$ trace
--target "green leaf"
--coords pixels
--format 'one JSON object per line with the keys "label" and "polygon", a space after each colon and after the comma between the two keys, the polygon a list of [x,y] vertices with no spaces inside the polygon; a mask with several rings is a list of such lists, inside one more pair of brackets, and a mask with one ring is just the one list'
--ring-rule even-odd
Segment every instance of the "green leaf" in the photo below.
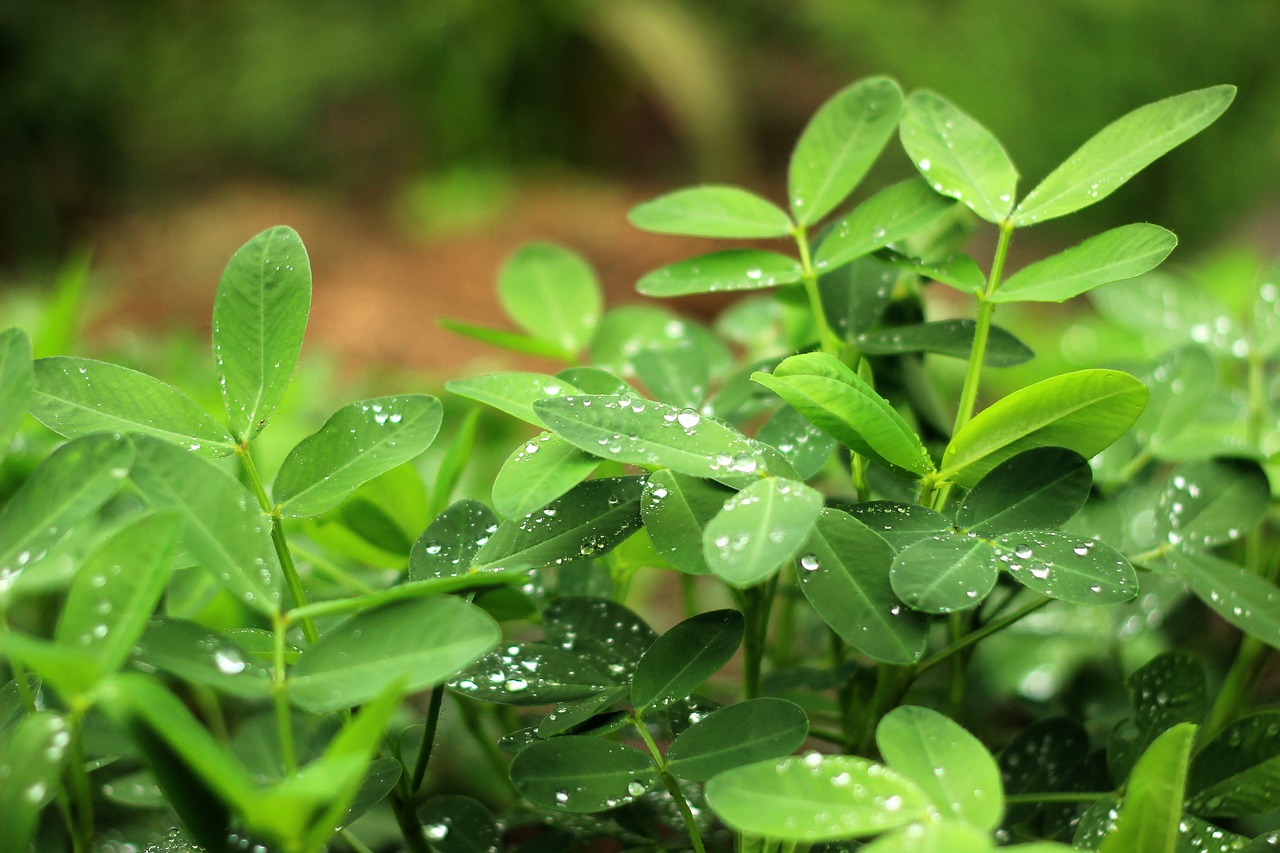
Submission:
{"label": "green leaf", "polygon": [[1280,256],[1277,256],[1259,277],[1258,294],[1253,306],[1250,319],[1250,328],[1251,344],[1261,357],[1268,358],[1275,356],[1280,349]]}
{"label": "green leaf", "polygon": [[782,565],[795,557],[803,546],[823,507],[823,494],[800,482],[776,477],[756,481],[725,501],[722,508],[706,526],[703,535],[704,560],[713,573],[732,586],[741,588],[753,585],[774,574]]}
{"label": "green leaf", "polygon": [[1202,602],[1228,622],[1259,640],[1275,648],[1280,648],[1280,589],[1273,583],[1233,563],[1206,553],[1171,550],[1167,555],[1169,566]]}
{"label": "green leaf", "polygon": [[1142,752],[1162,733],[1178,723],[1203,723],[1209,711],[1209,699],[1203,666],[1190,654],[1185,652],[1166,652],[1154,658],[1127,678],[1126,683],[1133,711],[1133,717],[1113,730],[1107,742],[1108,764],[1114,778],[1126,778]]}
{"label": "green leaf", "polygon": [[975,295],[985,290],[987,278],[972,257],[964,254],[950,255],[938,260],[929,261],[898,254],[889,250],[877,254],[894,266],[913,272],[923,277],[939,282],[962,292]]}
{"label": "green leaf", "polygon": [[289,675],[289,700],[314,714],[354,707],[377,696],[389,684],[404,677],[404,691],[413,692],[443,682],[487,652],[501,639],[497,624],[480,609],[452,596],[437,596],[396,602],[362,612],[331,629],[301,656]]}
{"label": "green leaf", "polygon": [[999,560],[1010,576],[1030,589],[1055,599],[1078,605],[1099,606],[1119,603],[1133,598],[1138,592],[1137,576],[1133,568],[1121,554],[1100,541],[1053,530],[1028,530],[1001,536],[992,542]]}
{"label": "green leaf", "polygon": [[529,243],[517,250],[508,260],[499,273],[498,294],[503,308],[511,319],[532,337],[557,347],[568,353],[577,353],[589,343],[600,320],[602,309],[602,292],[595,273],[587,262],[571,251],[551,243]]}
{"label": "green leaf", "polygon": [[134,447],[129,440],[120,436],[103,434],[76,439],[56,449],[26,479],[0,512],[0,607],[6,592],[39,563],[70,529],[117,493],[134,460]]}
{"label": "green leaf", "polygon": [[[579,389],[580,393],[592,395],[603,394],[619,395],[633,393],[634,389],[626,382],[607,370],[596,367],[580,366],[567,368],[557,373],[556,378]],[[636,352],[653,344],[642,345],[636,344]],[[605,342],[597,339],[593,344],[593,349]],[[606,319],[612,318],[615,312],[610,312]],[[534,424],[541,424],[539,420]]]}
{"label": "green leaf", "polygon": [[1273,812],[1280,803],[1280,711],[1259,711],[1239,718],[1229,723],[1199,750],[1192,762],[1187,785],[1187,808],[1199,814],[1221,817],[1240,817]]}
{"label": "green leaf", "polygon": [[274,481],[272,495],[284,516],[307,517],[321,514],[338,505],[362,484],[418,456],[436,437],[442,418],[442,408],[438,399],[427,395],[403,395],[374,398],[347,405],[336,411],[319,430],[301,441],[289,452]]}
{"label": "green leaf", "polygon": [[1092,472],[1086,459],[1074,451],[1057,447],[1041,447],[1022,452],[997,466],[972,488],[957,510],[956,524],[980,535],[989,535],[1020,530],[1057,528],[1064,524],[1085,504],[1092,486]]}
{"label": "green leaf", "polygon": [[835,440],[809,422],[799,411],[789,406],[783,406],[764,423],[757,432],[757,440],[774,447],[794,466],[801,480],[807,480],[817,474],[825,465],[836,445]]}
{"label": "green leaf", "polygon": [[4,406],[0,408],[0,463],[4,459],[17,428],[28,406],[34,385],[34,373],[31,342],[23,330],[15,326],[0,332],[0,400],[4,400]]}
{"label": "green leaf", "polygon": [[[858,334],[879,325],[890,303],[901,273],[874,255],[860,257],[820,276],[818,280],[820,300],[829,325],[843,340],[850,341]],[[769,371],[782,359],[776,358],[759,365],[759,369]],[[775,333],[772,321],[764,339],[771,342]],[[779,305],[772,308],[776,314],[779,310]]]}
{"label": "green leaf", "polygon": [[756,249],[732,249],[693,257],[658,269],[643,276],[636,285],[637,291],[648,296],[667,297],[694,294],[763,289],[800,281],[802,276],[801,264],[793,258],[774,252]]}
{"label": "green leaf", "polygon": [[1235,86],[1219,85],[1182,94],[1140,107],[1110,124],[1087,141],[1038,185],[1021,201],[1012,220],[1014,225],[1021,227],[1068,214],[1105,198],[1153,161],[1205,128],[1220,116],[1234,99]]}
{"label": "green leaf", "polygon": [[648,391],[651,398],[681,407],[701,407],[706,401],[711,378],[711,366],[708,361],[706,352],[687,340],[678,340],[667,346],[650,346],[636,353],[631,359],[638,379]]}
{"label": "green leaf", "polygon": [[808,718],[798,705],[784,699],[763,697],[743,701],[717,710],[705,716],[679,734],[669,747],[666,754],[669,772],[680,778],[696,781],[705,781],[725,770],[760,761],[789,755],[803,744],[808,734]]}
{"label": "green leaf", "polygon": [[722,668],[737,651],[745,632],[745,621],[740,611],[725,609],[703,613],[679,623],[653,643],[640,659],[632,681],[632,702],[638,712],[664,707],[689,695]]}
{"label": "green leaf", "polygon": [[1185,723],[1173,727],[1157,738],[1137,762],[1129,778],[1115,829],[1104,838],[1099,848],[1100,853],[1128,853],[1133,850],[1148,853],[1174,853],[1177,845],[1189,760],[1197,729],[1196,725]]}
{"label": "green leaf", "polygon": [[784,237],[790,234],[793,225],[787,214],[771,202],[747,190],[727,185],[703,185],[678,190],[637,205],[628,214],[629,223],[643,230],[659,233],[707,237],[750,238]]}
{"label": "green leaf", "polygon": [[645,478],[641,475],[591,480],[581,483],[540,511],[504,522],[472,559],[479,569],[535,569],[607,553],[642,526],[639,505]]}
{"label": "green leaf", "polygon": [[[854,340],[862,352],[872,355],[884,355],[917,352],[930,352],[962,359],[970,358],[976,325],[975,320],[955,319],[897,326],[860,334]],[[1013,334],[999,327],[991,325],[983,360],[984,365],[995,367],[1013,366],[1027,362],[1034,357],[1034,352]]]}
{"label": "green leaf", "polygon": [[463,379],[451,380],[445,383],[445,388],[454,394],[483,403],[534,425],[541,426],[541,422],[533,412],[533,403],[539,399],[583,393],[569,382],[560,378],[543,374],[526,372],[499,372]]}
{"label": "green leaf", "polygon": [[634,800],[659,782],[648,754],[624,745],[583,736],[564,736],[532,743],[517,755],[510,768],[510,776],[518,792],[534,806],[568,813],[594,813]]}
{"label": "green leaf", "polygon": [[[1036,721],[1016,733],[1011,741],[998,755],[1006,795],[1068,791],[1072,773],[1089,757],[1090,737],[1079,723],[1063,717],[1047,717]],[[1032,805],[1023,803],[1009,805],[1006,821],[1011,824],[1023,822],[1031,817],[1037,809]]]}
{"label": "green leaf", "polygon": [[41,811],[57,793],[65,752],[71,736],[62,717],[46,711],[40,711],[32,714],[22,721],[0,746],[0,848],[11,851],[28,851]]}
{"label": "green leaf", "polygon": [[609,687],[593,696],[558,703],[539,723],[536,729],[536,736],[543,739],[563,734],[588,734],[599,737],[625,725],[629,717],[626,710],[604,711],[628,695],[629,689],[627,685]]}
{"label": "green leaf", "polygon": [[772,374],[757,372],[751,378],[778,394],[814,424],[854,451],[894,468],[920,475],[932,472],[933,465],[919,438],[892,406],[851,369],[829,354],[816,352],[792,356],[780,363]]}
{"label": "green leaf", "polygon": [[509,351],[562,362],[574,362],[576,353],[567,350],[558,344],[549,342],[527,335],[490,327],[473,324],[447,318],[440,317],[435,320],[442,329]]}
{"label": "green leaf", "polygon": [[131,478],[148,502],[157,508],[176,508],[186,521],[182,545],[200,565],[246,605],[268,615],[279,612],[281,568],[271,538],[271,522],[245,488],[234,478],[203,459],[157,439],[141,437],[135,439],[137,454]]}
{"label": "green leaf", "polygon": [[373,759],[369,764],[369,768],[360,784],[359,788],[338,823],[339,829],[349,826],[389,796],[402,776],[402,764],[394,758],[384,757]]}
{"label": "green leaf", "polygon": [[882,662],[906,665],[918,660],[925,649],[927,625],[922,615],[904,605],[892,592],[889,575],[894,556],[893,549],[866,525],[846,513],[827,509],[822,512],[808,542],[808,552],[800,558],[800,589],[824,621],[847,643],[858,651]]}
{"label": "green leaf", "polygon": [[988,222],[999,223],[1006,219],[1012,209],[1018,174],[1003,147],[991,132],[936,93],[921,89],[910,94],[900,126],[900,135],[904,149],[933,189],[943,195],[959,200]]}
{"label": "green leaf", "polygon": [[102,432],[136,432],[158,437],[208,457],[224,456],[234,451],[234,442],[216,420],[176,388],[148,375],[106,362],[71,357],[51,357],[35,360],[34,365],[35,388],[31,401],[31,414],[55,432],[71,438]]}
{"label": "green leaf", "polygon": [[535,403],[535,411],[545,424],[563,438],[580,448],[599,457],[635,465],[665,467],[684,474],[744,485],[756,479],[766,467],[764,456],[757,446],[731,426],[692,409],[645,401],[635,395],[591,395],[542,400]]}
{"label": "green leaf", "polygon": [[609,691],[617,685],[619,678],[589,657],[546,643],[510,642],[475,660],[448,683],[450,689],[463,695],[486,702],[516,705],[542,705],[586,699]]}
{"label": "green leaf", "polygon": [[87,702],[89,696],[102,679],[98,661],[88,652],[72,646],[57,643],[13,631],[0,634],[0,657],[17,662],[39,675],[43,683],[51,686],[68,701],[74,703]]}
{"label": "green leaf", "polygon": [[500,831],[496,819],[486,806],[471,797],[459,795],[434,796],[418,807],[417,814],[425,835],[435,853],[487,853],[501,849]]}
{"label": "green leaf", "polygon": [[815,267],[820,272],[832,271],[856,259],[910,236],[934,223],[952,209],[954,202],[932,191],[929,185],[919,179],[910,179],[882,190],[833,222],[823,234],[814,256]]}
{"label": "green leaf", "polygon": [[[634,376],[633,356],[650,348],[668,347],[680,341],[690,342],[699,349],[710,366],[710,374],[715,378],[729,372],[735,368],[733,356],[725,345],[706,327],[663,308],[652,305],[627,305],[607,311],[590,346],[590,362],[599,368],[625,378]],[[561,373],[589,394],[612,394],[631,393],[632,389],[587,388],[579,376]],[[575,370],[574,374],[588,369]]]}
{"label": "green leaf", "polygon": [[1047,446],[1065,447],[1089,458],[1111,444],[1133,424],[1144,408],[1148,391],[1138,379],[1120,371],[1096,369],[1062,374],[1026,387],[1007,396],[976,415],[955,434],[943,455],[941,476],[966,487],[971,487],[1002,462],[1025,450]]}
{"label": "green leaf", "polygon": [[788,195],[792,214],[800,225],[809,225],[818,221],[842,202],[864,177],[894,132],[903,108],[903,95],[895,81],[885,77],[871,77],[857,82],[843,89],[824,103],[806,125],[792,154],[788,172]]}
{"label": "green leaf", "polygon": [[890,575],[891,586],[895,595],[916,610],[940,614],[966,610],[981,604],[994,587],[999,575],[996,553],[988,542],[975,536],[951,534],[926,538],[901,550],[894,558]]}
{"label": "green leaf", "polygon": [[[995,853],[997,848],[988,833],[965,823],[939,819],[927,823],[913,824],[887,833],[860,849],[865,853]],[[1036,853],[1050,853],[1056,851],[1071,853],[1072,848],[1047,842],[1034,845],[1017,845],[1006,849],[1017,850],[1029,853],[1034,846]]]}
{"label": "green leaf", "polygon": [[503,465],[493,483],[492,496],[495,509],[504,516],[513,517],[531,513],[562,496],[589,476],[602,464],[602,460],[585,452],[553,433],[544,432],[516,449]]}
{"label": "green leaf", "polygon": [[890,769],[860,757],[811,753],[805,756],[760,762],[726,771],[711,779],[706,786],[707,803],[728,826],[742,833],[789,841],[813,842],[869,836],[923,819],[932,807],[926,794],[910,780]]}
{"label": "green leaf", "polygon": [[1218,459],[1183,464],[1174,469],[1159,497],[1156,514],[1156,534],[1159,539],[1186,551],[1205,551],[1220,546],[1250,533],[1267,513],[1271,492],[1267,475],[1256,462],[1236,459]]}
{"label": "green leaf", "polygon": [[1177,245],[1177,238],[1172,232],[1152,224],[1138,223],[1112,229],[1088,239],[1076,246],[1025,267],[1004,281],[990,300],[996,303],[1019,302],[1061,302],[1104,284],[1138,276],[1153,269],[1161,263]]}
{"label": "green leaf", "polygon": [[1217,369],[1213,359],[1205,348],[1195,343],[1177,348],[1165,354],[1143,378],[1150,392],[1148,405],[1134,426],[1132,434],[1139,444],[1150,448],[1153,455],[1162,459],[1169,458],[1166,452],[1176,446],[1174,440],[1183,433],[1205,406],[1217,383]]}
{"label": "green leaf", "polygon": [[953,526],[950,519],[932,509],[915,504],[906,504],[887,501],[875,501],[841,506],[843,510],[867,526],[890,545],[894,551],[900,551],[919,541],[938,535],[951,532]]}
{"label": "green leaf", "polygon": [[657,633],[635,613],[623,605],[607,598],[576,596],[557,597],[544,611],[542,619],[548,643],[591,661],[619,679],[629,679],[640,659],[658,637]]}
{"label": "green leaf", "polygon": [[265,698],[270,695],[273,685],[271,669],[228,635],[213,631],[197,623],[180,619],[166,618],[153,621],[148,625],[139,642],[134,656],[138,662],[177,677],[188,683],[207,686],[227,695],[249,699]]}
{"label": "green leaf", "polygon": [[255,437],[274,413],[288,385],[298,361],[310,309],[312,286],[309,258],[297,232],[285,226],[276,226],[257,235],[235,253],[223,274],[214,301],[212,325],[213,350],[231,433],[237,441]]}
{"label": "green leaf", "polygon": [[1244,333],[1233,314],[1216,295],[1196,282],[1156,271],[1134,279],[1100,287],[1090,292],[1089,297],[1102,315],[1124,328],[1132,329],[1146,339],[1162,342],[1171,347],[1184,345],[1189,341],[1203,345],[1218,354],[1239,358],[1247,355],[1248,345]]}
{"label": "green leaf", "polygon": [[887,765],[916,783],[929,797],[942,815],[959,820],[983,830],[993,830],[1000,822],[1003,812],[1003,790],[1000,771],[993,756],[979,740],[948,717],[923,707],[902,705],[889,712],[879,723],[876,730],[876,744]]}
{"label": "green leaf", "polygon": [[641,502],[641,512],[646,531],[656,551],[679,571],[695,575],[709,574],[711,570],[706,561],[703,546],[703,530],[733,493],[709,481],[664,469],[649,476]]}
{"label": "green leaf", "polygon": [[69,591],[55,631],[55,641],[89,653],[95,658],[103,675],[112,674],[121,668],[145,630],[167,585],[183,526],[183,518],[173,510],[141,515],[113,532],[85,561]]}
{"label": "green leaf", "polygon": [[409,556],[408,577],[413,580],[453,576],[469,572],[477,553],[497,529],[498,519],[489,508],[476,500],[465,499],[451,505],[432,522],[413,545]]}

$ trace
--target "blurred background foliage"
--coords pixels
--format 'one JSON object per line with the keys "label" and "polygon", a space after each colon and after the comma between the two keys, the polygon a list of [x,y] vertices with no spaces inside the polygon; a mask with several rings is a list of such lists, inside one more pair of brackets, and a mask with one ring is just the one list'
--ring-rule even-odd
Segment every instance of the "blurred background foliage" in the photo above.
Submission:
{"label": "blurred background foliage", "polygon": [[[745,0],[723,3],[671,0],[318,0],[133,0],[124,4],[86,0],[7,0],[0,10],[0,266],[47,263],[84,239],[91,224],[159,199],[202,193],[226,180],[267,178],[322,188],[340,197],[399,211],[423,229],[481,226],[523,177],[568,169],[612,182],[658,188],[696,180],[739,180],[778,193],[790,144],[811,109],[846,82],[869,73],[893,74],[905,87],[935,87],[993,129],[1010,150],[1028,187],[1097,128],[1142,102],[1222,81],[1238,84],[1241,95],[1223,120],[1087,218],[1074,216],[1066,227],[1094,229],[1138,218],[1161,222],[1189,241],[1210,242],[1274,204],[1280,185],[1280,11],[1274,0],[1063,0],[1047,4],[1016,0]],[[1081,235],[1048,228],[1048,238],[1062,242]],[[906,171],[905,160],[882,167]]]}

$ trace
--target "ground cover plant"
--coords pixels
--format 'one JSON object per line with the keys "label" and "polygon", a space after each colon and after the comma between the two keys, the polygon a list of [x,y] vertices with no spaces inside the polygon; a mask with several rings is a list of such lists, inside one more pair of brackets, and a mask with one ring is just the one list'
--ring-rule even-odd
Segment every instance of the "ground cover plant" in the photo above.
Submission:
{"label": "ground cover plant", "polygon": [[[504,372],[452,380],[446,390],[529,425],[480,495],[458,487],[484,438],[476,408],[457,420],[429,469],[416,464],[441,431],[444,405],[429,394],[388,395],[344,405],[266,470],[261,446],[298,362],[312,292],[307,254],[297,233],[280,226],[253,237],[231,260],[213,301],[213,353],[225,412],[216,418],[175,387],[119,364],[60,355],[33,359],[25,332],[0,334],[0,447],[33,417],[65,439],[22,476],[0,513],[0,644],[12,678],[0,694],[0,834],[5,849],[136,849],[157,833],[163,850],[643,850],[838,851],[1263,850],[1271,846],[1280,799],[1280,713],[1254,704],[1265,661],[1280,641],[1274,502],[1280,267],[1263,273],[1250,299],[1223,305],[1191,283],[1150,273],[1176,246],[1173,234],[1148,222],[1117,227],[1019,270],[1005,270],[1015,232],[1095,203],[1224,112],[1235,90],[1223,85],[1141,106],[1102,130],[1022,197],[1010,156],[983,126],[939,95],[871,77],[834,95],[799,137],[788,176],[786,208],[729,185],[682,189],[634,208],[634,225],[659,232],[752,241],[657,270],[638,283],[651,296],[753,290],[708,328],[655,305],[605,309],[590,265],[563,247],[534,243],[510,258],[497,286],[516,332],[443,320],[448,329],[566,364],[558,373]],[[1061,372],[979,405],[984,373],[1031,360],[1033,348],[993,320],[1019,303],[1058,303],[1089,291],[1101,312],[1152,344],[1153,363]],[[895,136],[919,174],[845,204]],[[1242,638],[1220,674],[1203,626],[1207,611]],[[930,319],[925,295],[945,287],[973,305],[971,317]],[[642,614],[627,603],[658,577],[673,594],[666,610]],[[995,239],[986,270],[961,249],[975,226]],[[448,757],[462,748],[482,785],[455,789]]]}

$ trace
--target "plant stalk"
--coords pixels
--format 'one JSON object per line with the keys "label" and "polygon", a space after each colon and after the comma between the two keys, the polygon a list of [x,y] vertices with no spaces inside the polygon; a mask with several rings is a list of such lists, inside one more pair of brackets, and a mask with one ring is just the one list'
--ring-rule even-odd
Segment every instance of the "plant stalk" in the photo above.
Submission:
{"label": "plant stalk", "polygon": [[817,324],[820,345],[823,351],[838,358],[842,355],[843,345],[842,341],[829,324],[822,302],[818,282],[818,274],[812,262],[807,232],[804,226],[796,226],[792,233],[798,250],[803,284],[812,314]]}
{"label": "plant stalk", "polygon": [[993,620],[965,635],[938,652],[916,665],[916,674],[922,673],[991,635],[995,634],[1050,603],[1054,599],[1043,597],[1007,615]]}
{"label": "plant stalk", "polygon": [[687,829],[691,843],[697,853],[706,853],[695,819],[685,797],[677,781],[667,770],[666,760],[658,748],[639,716],[632,714],[631,723],[640,735],[650,754],[656,770],[680,812]]}
{"label": "plant stalk", "polygon": [[297,763],[293,735],[286,677],[285,656],[285,636],[287,628],[282,618],[277,616],[274,626],[273,682],[272,690],[276,714],[277,732],[283,765],[287,776],[292,774],[297,770]]}
{"label": "plant stalk", "polygon": [[422,786],[430,759],[439,722],[444,694],[444,690],[440,685],[431,690],[428,709],[425,721],[423,739],[415,765],[409,789],[410,797],[416,797]]}

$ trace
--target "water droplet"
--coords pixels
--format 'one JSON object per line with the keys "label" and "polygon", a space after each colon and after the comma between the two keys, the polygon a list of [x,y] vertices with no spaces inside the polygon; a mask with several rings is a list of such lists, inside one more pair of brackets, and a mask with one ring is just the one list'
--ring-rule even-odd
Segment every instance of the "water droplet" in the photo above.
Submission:
{"label": "water droplet", "polygon": [[816,555],[811,553],[801,557],[800,562],[801,567],[806,571],[815,571],[820,568],[819,560]]}
{"label": "water droplet", "polygon": [[242,672],[246,666],[244,659],[238,650],[232,647],[220,649],[213,656],[214,663],[217,669],[224,674],[233,675]]}
{"label": "water droplet", "polygon": [[633,780],[628,785],[627,790],[629,795],[633,797],[639,797],[644,793],[646,789],[644,785],[637,780]]}
{"label": "water droplet", "polygon": [[699,413],[694,409],[690,408],[685,408],[678,413],[676,418],[681,427],[688,429],[692,429],[699,424],[701,417]]}

